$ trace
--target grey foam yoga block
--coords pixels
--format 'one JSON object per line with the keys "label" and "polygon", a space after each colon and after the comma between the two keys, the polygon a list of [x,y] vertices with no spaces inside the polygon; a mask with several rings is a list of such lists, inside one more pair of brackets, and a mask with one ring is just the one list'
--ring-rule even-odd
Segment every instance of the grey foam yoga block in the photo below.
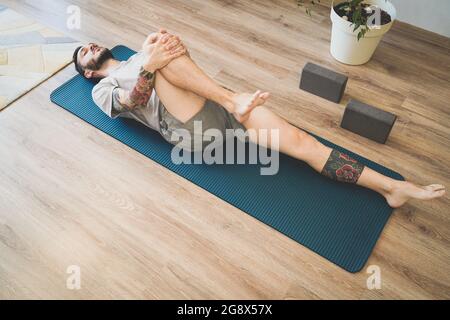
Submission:
{"label": "grey foam yoga block", "polygon": [[351,99],[345,110],[343,118],[341,123],[341,127],[368,138],[380,143],[385,143],[397,118],[394,114],[384,111],[356,100]]}
{"label": "grey foam yoga block", "polygon": [[347,76],[338,73],[315,64],[308,62],[303,69],[300,84],[300,88],[313,94],[334,102],[339,103],[344,93],[348,78]]}

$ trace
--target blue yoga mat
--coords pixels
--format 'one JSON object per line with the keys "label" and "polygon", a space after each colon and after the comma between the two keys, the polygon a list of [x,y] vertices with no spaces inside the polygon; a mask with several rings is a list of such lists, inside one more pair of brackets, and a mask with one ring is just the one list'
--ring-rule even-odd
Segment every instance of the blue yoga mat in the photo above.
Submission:
{"label": "blue yoga mat", "polygon": [[[112,119],[107,116],[96,106],[91,97],[91,92],[94,84],[80,76],[76,76],[51,93],[51,101],[69,111],[92,125],[151,159],[268,225],[348,271],[357,272],[363,268],[392,212],[382,196],[368,189],[354,185],[335,182],[317,173],[303,162],[281,154],[278,174],[271,176],[260,176],[260,168],[264,166],[258,164],[236,165],[174,164],[171,160],[172,145],[168,143],[156,132],[133,120],[122,118]],[[346,153],[367,166],[381,173],[402,181],[401,175],[321,138],[317,137],[322,143]],[[115,57],[120,60],[126,60],[136,52],[124,46],[117,46],[112,50]]]}

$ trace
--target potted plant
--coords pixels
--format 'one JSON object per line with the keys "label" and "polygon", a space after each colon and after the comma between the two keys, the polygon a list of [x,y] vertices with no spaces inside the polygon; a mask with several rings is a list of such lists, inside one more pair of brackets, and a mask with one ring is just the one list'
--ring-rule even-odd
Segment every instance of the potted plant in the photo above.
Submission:
{"label": "potted plant", "polygon": [[[332,31],[330,51],[332,56],[337,60],[343,63],[351,65],[360,65],[368,62],[371,58],[384,34],[389,31],[396,17],[396,11],[392,3],[386,0],[333,0],[331,10]],[[311,15],[311,8],[307,6],[307,3],[314,5],[317,0],[298,0],[298,4],[302,6],[306,6],[306,12]]]}

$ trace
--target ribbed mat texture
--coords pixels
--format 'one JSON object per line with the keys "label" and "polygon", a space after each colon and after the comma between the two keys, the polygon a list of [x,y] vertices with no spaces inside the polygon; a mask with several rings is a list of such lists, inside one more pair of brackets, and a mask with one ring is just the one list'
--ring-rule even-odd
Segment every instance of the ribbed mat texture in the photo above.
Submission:
{"label": "ribbed mat texture", "polygon": [[[151,159],[268,225],[350,272],[358,272],[363,268],[392,212],[383,197],[375,192],[358,186],[336,182],[326,178],[316,172],[303,162],[284,155],[280,155],[279,173],[273,176],[261,176],[260,171],[261,165],[225,165],[187,164],[175,165],[171,160],[172,145],[168,143],[156,132],[133,120],[120,118],[114,120],[105,115],[95,104],[90,96],[94,84],[80,76],[76,76],[51,93],[51,101],[69,111],[92,125]],[[372,169],[399,180],[404,180],[401,175],[318,137],[324,144],[345,152]],[[121,61],[127,59],[135,52],[124,46],[118,46],[113,49],[114,56]]]}

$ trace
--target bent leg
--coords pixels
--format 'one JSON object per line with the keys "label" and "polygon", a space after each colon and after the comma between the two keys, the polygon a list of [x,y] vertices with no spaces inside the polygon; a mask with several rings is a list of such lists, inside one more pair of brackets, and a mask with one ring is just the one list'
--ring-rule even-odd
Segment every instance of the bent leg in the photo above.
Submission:
{"label": "bent leg", "polygon": [[[250,115],[247,121],[242,123],[246,128],[255,130],[264,129],[270,130],[275,129],[279,130],[279,140],[278,144],[273,143],[274,146],[278,145],[278,151],[284,153],[307,163],[315,170],[329,177],[340,181],[344,181],[337,178],[335,172],[331,172],[327,169],[343,166],[351,166],[350,171],[355,174],[356,180],[352,174],[347,182],[355,182],[359,185],[373,190],[383,195],[391,207],[399,207],[412,198],[427,200],[443,196],[445,192],[443,185],[432,185],[423,187],[417,186],[409,182],[394,180],[358,163],[354,160],[343,154],[324,145],[312,136],[300,129],[290,124],[285,120],[268,109],[264,107],[257,107]],[[253,142],[258,143],[257,137],[249,135]],[[270,139],[267,139],[270,147],[272,146]]]}
{"label": "bent leg", "polygon": [[184,123],[190,119],[202,109],[205,103],[205,98],[202,97],[192,92],[180,88],[172,84],[168,81],[165,78],[159,71],[157,71],[155,81],[155,91],[169,113],[173,115],[175,118]]}
{"label": "bent leg", "polygon": [[266,92],[262,93],[258,91],[254,94],[242,93],[237,94],[221,86],[207,75],[204,71],[200,69],[190,57],[184,55],[173,60],[166,66],[159,70],[166,80],[178,87],[187,91],[190,91],[200,96],[213,101],[223,106],[229,113],[233,113],[238,121],[244,121],[251,110],[257,106],[264,104],[270,95]]}
{"label": "bent leg", "polygon": [[194,93],[207,99],[212,100],[226,107],[229,106],[234,93],[220,86],[195,64],[195,62],[186,55],[173,59],[167,66],[159,70],[167,80],[174,85],[185,90],[194,92]]}

